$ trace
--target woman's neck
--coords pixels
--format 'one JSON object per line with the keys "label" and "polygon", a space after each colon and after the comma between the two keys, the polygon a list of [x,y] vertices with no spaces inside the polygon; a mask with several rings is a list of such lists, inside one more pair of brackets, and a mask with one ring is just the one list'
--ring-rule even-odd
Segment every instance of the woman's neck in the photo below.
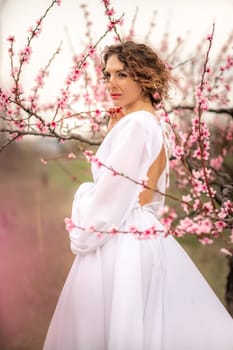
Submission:
{"label": "woman's neck", "polygon": [[124,106],[122,109],[123,114],[126,115],[131,113],[134,112],[142,110],[147,111],[153,114],[155,114],[155,110],[152,104],[151,105],[151,101],[142,101],[142,100],[135,103],[132,105]]}

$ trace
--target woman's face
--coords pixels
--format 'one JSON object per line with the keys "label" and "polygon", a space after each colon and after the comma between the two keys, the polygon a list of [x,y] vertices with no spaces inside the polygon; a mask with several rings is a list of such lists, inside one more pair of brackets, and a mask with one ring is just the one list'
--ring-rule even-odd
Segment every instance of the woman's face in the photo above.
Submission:
{"label": "woman's face", "polygon": [[116,55],[112,55],[107,60],[104,72],[104,77],[107,85],[107,89],[113,101],[114,105],[118,106],[123,108],[124,113],[127,114],[136,110],[139,108],[143,98],[142,89],[139,84],[134,81],[129,75],[123,64]]}

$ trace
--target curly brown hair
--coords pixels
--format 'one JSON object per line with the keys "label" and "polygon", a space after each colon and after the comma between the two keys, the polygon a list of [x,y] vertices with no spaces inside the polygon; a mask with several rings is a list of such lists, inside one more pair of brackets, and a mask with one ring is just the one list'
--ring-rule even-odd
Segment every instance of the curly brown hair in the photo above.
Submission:
{"label": "curly brown hair", "polygon": [[104,63],[103,72],[109,57],[115,54],[122,63],[123,63],[131,78],[141,86],[144,94],[150,97],[152,104],[156,104],[168,97],[168,91],[170,84],[173,80],[170,72],[166,65],[155,52],[152,48],[144,44],[139,44],[132,41],[126,41],[119,44],[108,46],[107,45],[103,53],[103,65]]}

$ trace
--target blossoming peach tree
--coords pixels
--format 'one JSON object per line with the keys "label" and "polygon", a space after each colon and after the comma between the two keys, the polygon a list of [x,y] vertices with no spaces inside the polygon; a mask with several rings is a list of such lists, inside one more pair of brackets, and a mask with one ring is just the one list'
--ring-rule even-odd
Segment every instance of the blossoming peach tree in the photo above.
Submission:
{"label": "blossoming peach tree", "polygon": [[[232,195],[233,191],[232,170],[233,109],[231,95],[231,85],[233,77],[233,57],[230,51],[233,39],[233,35],[227,39],[216,58],[211,58],[211,50],[214,37],[214,24],[211,33],[195,48],[191,59],[180,63],[181,39],[177,39],[177,46],[170,53],[166,34],[157,50],[162,54],[177,80],[176,89],[176,97],[157,105],[157,114],[168,131],[172,149],[170,161],[176,192],[163,194],[169,199],[169,207],[165,206],[161,219],[165,228],[163,234],[176,236],[193,235],[203,245],[213,244],[216,240],[221,241],[221,252],[227,255],[231,267],[228,279],[228,305],[233,313],[233,214]],[[0,127],[1,139],[0,150],[2,151],[9,145],[22,139],[27,135],[52,138],[62,143],[73,139],[91,145],[99,145],[102,139],[102,130],[108,119],[110,104],[102,78],[101,62],[98,50],[108,35],[116,41],[134,38],[135,18],[128,33],[122,39],[119,33],[123,25],[123,16],[115,17],[115,12],[109,0],[101,0],[107,21],[106,30],[95,43],[90,33],[92,24],[86,4],[81,5],[87,28],[85,43],[82,47],[82,52],[73,55],[73,63],[61,89],[58,93],[57,98],[49,103],[41,103],[40,96],[43,90],[53,62],[60,53],[60,47],[52,54],[48,64],[39,71],[28,96],[25,92],[22,83],[22,75],[30,63],[33,52],[33,43],[39,37],[48,13],[54,6],[61,5],[61,0],[53,0],[38,21],[29,29],[25,47],[17,53],[15,49],[15,36],[8,36],[11,85],[9,89],[0,88]],[[108,164],[103,164],[89,149],[85,153],[87,160],[107,169],[115,176],[122,176],[148,189],[146,179],[133,179],[113,168]],[[129,232],[134,233],[137,238],[148,239],[160,233],[154,227],[142,232],[135,227],[130,227]],[[123,234],[127,232],[120,232],[117,227],[110,225],[109,231],[101,232],[91,225],[92,234]],[[79,132],[79,127],[84,121],[89,123],[92,135],[88,137]],[[152,19],[144,40],[148,42],[153,31],[154,23]],[[70,218],[66,218],[66,229],[70,230],[75,226]],[[83,111],[78,110],[80,105],[87,106]],[[90,231],[90,227],[81,227],[81,229]],[[69,158],[75,157],[75,154],[67,154]],[[41,159],[42,163],[46,164],[46,159]]]}

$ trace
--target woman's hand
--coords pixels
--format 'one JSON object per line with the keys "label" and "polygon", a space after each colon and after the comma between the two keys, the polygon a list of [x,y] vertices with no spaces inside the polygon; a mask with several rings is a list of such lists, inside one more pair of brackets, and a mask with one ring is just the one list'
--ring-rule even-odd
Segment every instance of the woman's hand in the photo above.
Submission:
{"label": "woman's hand", "polygon": [[110,131],[120,119],[124,117],[124,114],[122,112],[122,108],[120,107],[113,107],[115,108],[111,108],[108,110],[109,118],[108,127],[108,131]]}

